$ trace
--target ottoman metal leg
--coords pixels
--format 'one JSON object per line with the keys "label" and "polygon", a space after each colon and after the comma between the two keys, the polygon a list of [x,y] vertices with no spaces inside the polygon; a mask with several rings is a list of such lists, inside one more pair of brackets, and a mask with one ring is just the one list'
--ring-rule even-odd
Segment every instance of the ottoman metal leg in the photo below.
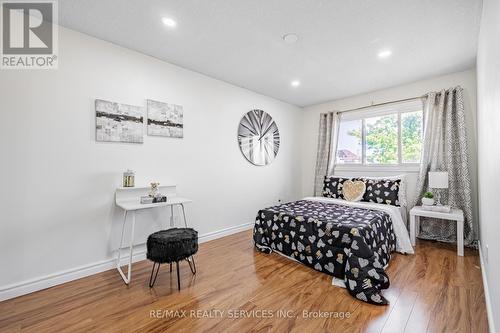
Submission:
{"label": "ottoman metal leg", "polygon": [[196,264],[195,266],[194,256],[192,256],[189,258],[185,260],[188,261],[189,266],[192,273],[192,274],[196,274]]}
{"label": "ottoman metal leg", "polygon": [[177,274],[178,289],[180,292],[180,280],[179,267],[179,263],[178,261],[176,262]]}
{"label": "ottoman metal leg", "polygon": [[[157,264],[158,263],[154,263],[151,274],[149,283],[149,287],[152,288],[154,285],[156,281],[160,266],[160,264],[159,262],[156,270],[156,273],[154,274],[155,268],[155,267]],[[153,273],[154,275],[154,279],[153,278]]]}

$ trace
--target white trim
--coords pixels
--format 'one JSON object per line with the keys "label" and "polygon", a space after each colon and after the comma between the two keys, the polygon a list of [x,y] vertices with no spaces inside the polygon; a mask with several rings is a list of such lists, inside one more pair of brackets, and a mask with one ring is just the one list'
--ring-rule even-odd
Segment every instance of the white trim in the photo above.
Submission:
{"label": "white trim", "polygon": [[[0,287],[0,301],[2,301],[31,293],[58,285],[85,277],[116,268],[116,257],[100,261],[95,263],[89,264],[47,275]],[[252,222],[226,228],[204,234],[199,236],[199,243],[202,243],[243,231],[251,229],[255,222]],[[138,262],[146,259],[146,250],[143,243],[135,246],[140,248],[136,250],[132,258],[132,262]],[[128,263],[128,256],[121,258],[121,264],[124,265]],[[119,278],[118,274],[117,279]]]}
{"label": "white trim", "polygon": [[489,330],[490,333],[496,333],[493,314],[492,309],[490,296],[488,284],[485,267],[484,262],[484,258],[483,258],[481,242],[479,241],[478,240],[479,249],[480,261],[482,276],[484,293],[485,297],[486,307],[488,320]]}
{"label": "white trim", "polygon": [[403,163],[402,149],[403,145],[402,140],[402,130],[401,113],[399,112],[397,113],[398,133],[398,140],[397,147],[398,151],[397,152],[399,165]]}
{"label": "white trim", "polygon": [[[366,164],[366,144],[365,146],[366,140],[366,119],[364,118],[363,117],[361,125],[362,127],[361,134],[362,132],[361,138],[362,154],[361,159],[361,163],[356,165],[365,166]],[[337,155],[334,156],[337,158]]]}
{"label": "white trim", "polygon": [[418,173],[419,171],[419,164],[407,164],[385,165],[367,165],[357,164],[359,165],[351,164],[337,164],[335,167],[335,172],[339,171],[343,171],[364,172],[362,171],[371,172],[371,171],[378,172],[392,172],[407,173],[411,172]]}
{"label": "white trim", "polygon": [[239,225],[226,228],[216,231],[207,233],[200,236],[199,237],[199,243],[202,243],[227,236],[233,234],[243,231],[247,230],[252,229],[255,223],[253,222],[249,222],[251,223],[246,223]]}

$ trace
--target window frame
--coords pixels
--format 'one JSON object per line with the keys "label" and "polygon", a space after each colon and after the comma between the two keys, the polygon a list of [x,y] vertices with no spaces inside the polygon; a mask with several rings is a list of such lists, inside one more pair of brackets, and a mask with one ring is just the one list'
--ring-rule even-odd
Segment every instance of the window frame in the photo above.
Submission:
{"label": "window frame", "polygon": [[[420,166],[420,162],[403,162],[402,141],[402,114],[420,111],[422,112],[422,130],[421,135],[423,144],[424,122],[424,112],[423,101],[420,99],[409,101],[392,103],[384,105],[365,108],[360,110],[352,111],[340,114],[340,123],[344,121],[361,120],[362,125],[361,132],[361,148],[362,154],[360,163],[337,164],[337,154],[339,147],[338,142],[334,156],[335,160],[335,170],[342,171],[346,170],[385,171],[418,171]],[[398,126],[397,131],[397,146],[398,152],[397,154],[398,162],[393,164],[371,163],[366,163],[366,119],[381,116],[391,115],[397,113],[397,122]]]}

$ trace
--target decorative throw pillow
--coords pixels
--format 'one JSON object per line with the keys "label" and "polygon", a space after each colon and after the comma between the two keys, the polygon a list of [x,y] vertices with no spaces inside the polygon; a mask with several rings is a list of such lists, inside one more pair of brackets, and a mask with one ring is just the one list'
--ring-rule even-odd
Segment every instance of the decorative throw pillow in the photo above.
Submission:
{"label": "decorative throw pillow", "polygon": [[407,189],[406,191],[407,183],[406,178],[407,178],[405,174],[401,174],[399,175],[392,176],[376,177],[372,177],[356,178],[356,180],[361,180],[366,181],[367,179],[374,180],[390,180],[395,181],[395,180],[399,181],[399,190],[398,195],[399,205],[407,207],[408,206],[406,194],[407,194]]}
{"label": "decorative throw pillow", "polygon": [[366,189],[366,186],[364,182],[359,180],[354,181],[348,180],[343,183],[343,188],[342,192],[345,199],[345,200],[350,201],[359,201],[362,199]]}
{"label": "decorative throw pillow", "polygon": [[342,193],[343,183],[348,180],[349,180],[349,178],[345,178],[332,176],[325,176],[323,190],[323,196],[333,198],[342,199],[344,198]]}
{"label": "decorative throw pillow", "polygon": [[365,193],[363,197],[363,201],[372,202],[383,204],[387,204],[396,206],[400,206],[399,197],[399,191],[401,180],[379,179],[366,179],[365,177],[364,181],[366,185],[366,189]]}

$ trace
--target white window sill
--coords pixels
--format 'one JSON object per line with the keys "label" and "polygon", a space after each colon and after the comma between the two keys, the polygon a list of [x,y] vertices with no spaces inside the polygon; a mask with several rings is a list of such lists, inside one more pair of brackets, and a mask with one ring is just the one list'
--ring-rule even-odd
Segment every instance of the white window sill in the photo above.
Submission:
{"label": "white window sill", "polygon": [[395,173],[399,172],[404,173],[419,173],[419,164],[390,165],[364,165],[358,164],[360,165],[351,164],[347,165],[343,164],[338,164],[340,165],[335,165],[334,173],[341,172],[388,172]]}

